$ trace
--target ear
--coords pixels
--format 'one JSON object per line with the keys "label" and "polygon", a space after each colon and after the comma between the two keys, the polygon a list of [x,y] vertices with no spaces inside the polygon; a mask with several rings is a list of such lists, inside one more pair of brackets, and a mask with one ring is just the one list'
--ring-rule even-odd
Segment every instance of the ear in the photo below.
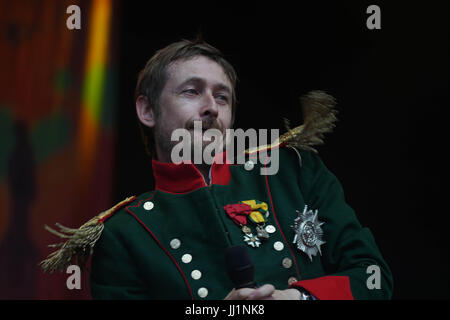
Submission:
{"label": "ear", "polygon": [[148,127],[152,128],[154,127],[156,122],[155,119],[153,109],[150,105],[150,104],[148,100],[146,96],[141,95],[137,98],[136,103],[136,112],[139,119],[141,123]]}

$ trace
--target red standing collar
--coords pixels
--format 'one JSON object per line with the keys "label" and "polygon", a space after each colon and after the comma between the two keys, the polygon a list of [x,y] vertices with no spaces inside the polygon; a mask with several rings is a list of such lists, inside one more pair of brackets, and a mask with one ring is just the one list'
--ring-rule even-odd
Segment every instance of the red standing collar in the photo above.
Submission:
{"label": "red standing collar", "polygon": [[[161,162],[152,158],[152,167],[155,180],[155,189],[165,192],[178,194],[191,192],[197,189],[207,186],[202,174],[192,163],[184,163],[178,164]],[[215,157],[215,159],[211,167],[211,184],[228,185],[231,176],[229,166],[230,168],[230,161],[225,161],[226,157],[226,153],[224,152]],[[222,159],[222,164],[218,163],[217,159]]]}

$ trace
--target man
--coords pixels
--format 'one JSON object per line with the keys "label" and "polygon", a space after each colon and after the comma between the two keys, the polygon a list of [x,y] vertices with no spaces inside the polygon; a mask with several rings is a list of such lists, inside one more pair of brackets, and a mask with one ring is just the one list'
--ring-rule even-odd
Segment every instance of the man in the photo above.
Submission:
{"label": "man", "polygon": [[[310,146],[321,141],[325,119],[334,114],[325,107],[319,113],[314,110],[330,103],[329,96],[318,93],[307,98],[312,116],[306,117],[304,126],[291,130],[276,143],[246,153],[250,157],[262,152],[279,153],[280,167],[275,175],[260,174],[267,168],[267,162],[258,164],[250,160],[243,165],[230,163],[227,151],[215,153],[214,164],[191,162],[173,163],[173,150],[179,141],[172,141],[173,131],[184,128],[190,138],[192,152],[203,151],[212,144],[224,145],[224,140],[210,141],[204,137],[205,130],[216,129],[226,137],[226,130],[232,126],[236,105],[235,89],[236,77],[234,70],[217,49],[203,42],[180,41],[156,52],[139,75],[136,91],[136,111],[146,147],[152,158],[152,166],[155,179],[155,190],[126,200],[88,222],[72,235],[61,250],[43,262],[43,269],[53,271],[72,258],[74,253],[65,248],[78,247],[77,256],[86,259],[86,248],[94,248],[91,277],[92,298],[107,299],[267,299],[294,300],[317,299],[388,299],[392,293],[392,276],[375,243],[370,231],[359,224],[353,211],[345,202],[341,186],[335,176],[329,172]],[[255,281],[260,287],[236,289],[227,274],[225,252],[232,245],[247,245],[255,270]],[[376,270],[371,279],[368,270]]]}

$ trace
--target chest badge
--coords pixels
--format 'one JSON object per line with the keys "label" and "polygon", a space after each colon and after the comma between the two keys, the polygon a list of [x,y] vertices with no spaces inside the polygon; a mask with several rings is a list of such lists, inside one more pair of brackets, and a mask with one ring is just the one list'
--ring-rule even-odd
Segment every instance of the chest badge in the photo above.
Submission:
{"label": "chest badge", "polygon": [[321,227],[324,223],[318,220],[318,210],[313,211],[307,209],[309,208],[305,205],[303,212],[296,210],[298,217],[294,221],[294,225],[290,227],[292,227],[295,232],[293,243],[297,245],[297,248],[307,254],[311,262],[312,260],[312,256],[316,256],[318,251],[321,256],[321,251],[320,246],[326,243],[323,239],[323,231]]}
{"label": "chest badge", "polygon": [[[241,229],[244,235],[243,239],[245,243],[254,248],[258,248],[263,242],[269,239],[269,232],[265,229],[265,224],[268,220],[269,212],[267,203],[256,200],[248,200],[246,201],[241,201],[235,204],[230,204],[223,207],[226,213]],[[255,234],[247,223],[249,221],[256,226],[256,232]]]}

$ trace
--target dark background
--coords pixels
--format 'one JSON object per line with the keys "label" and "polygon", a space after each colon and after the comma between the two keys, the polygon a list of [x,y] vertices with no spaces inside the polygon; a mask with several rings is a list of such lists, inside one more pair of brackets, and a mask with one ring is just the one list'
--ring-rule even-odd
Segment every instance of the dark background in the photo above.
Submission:
{"label": "dark background", "polygon": [[[200,30],[206,41],[220,49],[237,70],[239,81],[237,86],[238,104],[235,128],[283,128],[283,117],[289,118],[292,125],[302,124],[299,97],[313,89],[325,90],[338,100],[339,120],[334,133],[327,135],[325,144],[318,149],[326,165],[341,181],[349,204],[354,208],[362,224],[370,228],[394,275],[394,299],[449,299],[450,284],[447,198],[443,180],[446,163],[443,157],[446,146],[444,133],[446,120],[442,111],[449,106],[449,51],[450,29],[445,8],[435,3],[340,1],[304,1],[295,5],[282,3],[263,5],[259,2],[248,2],[244,7],[227,3],[171,3],[165,7],[148,1],[124,1],[120,3],[119,112],[115,201],[120,201],[133,194],[137,195],[153,188],[150,162],[145,154],[137,127],[133,97],[138,72],[157,49],[184,38],[192,39]],[[368,30],[366,26],[366,9],[372,3],[381,7],[381,30]]]}

